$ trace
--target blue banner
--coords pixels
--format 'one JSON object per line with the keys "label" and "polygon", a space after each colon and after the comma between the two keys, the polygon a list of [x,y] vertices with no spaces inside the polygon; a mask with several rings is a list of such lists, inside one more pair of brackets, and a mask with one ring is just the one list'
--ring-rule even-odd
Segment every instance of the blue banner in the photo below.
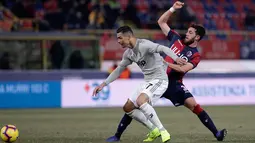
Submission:
{"label": "blue banner", "polygon": [[0,108],[43,108],[56,107],[60,107],[61,105],[61,82],[59,81],[22,81],[20,82],[0,82]]}

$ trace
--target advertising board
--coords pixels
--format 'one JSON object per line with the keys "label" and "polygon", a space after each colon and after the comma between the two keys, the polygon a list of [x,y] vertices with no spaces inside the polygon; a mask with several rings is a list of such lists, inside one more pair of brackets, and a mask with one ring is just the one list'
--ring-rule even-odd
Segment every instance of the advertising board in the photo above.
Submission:
{"label": "advertising board", "polygon": [[[118,80],[115,81],[103,89],[96,97],[92,97],[93,89],[98,85],[104,81],[102,80],[67,80],[62,80],[62,107],[66,108],[69,107],[122,107],[128,98],[134,91],[143,81],[142,79]],[[208,79],[185,79],[184,83],[186,87],[193,95],[196,99],[199,104],[204,105],[236,105],[255,104],[255,79],[251,78],[247,79],[241,78],[226,79],[222,78]],[[155,106],[172,106],[172,102],[163,98],[157,102]]]}
{"label": "advertising board", "polygon": [[59,81],[17,81],[18,82],[14,81],[10,82],[0,82],[0,108],[41,108],[56,107],[60,107],[61,91],[61,85]]}

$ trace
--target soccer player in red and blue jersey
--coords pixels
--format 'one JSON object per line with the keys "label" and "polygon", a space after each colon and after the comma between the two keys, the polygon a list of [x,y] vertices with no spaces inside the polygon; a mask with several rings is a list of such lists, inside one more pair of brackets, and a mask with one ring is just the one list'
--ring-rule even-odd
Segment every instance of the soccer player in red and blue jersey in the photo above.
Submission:
{"label": "soccer player in red and blue jersey", "polygon": [[[179,65],[174,62],[170,57],[164,55],[165,60],[168,64],[168,68],[167,70],[169,81],[168,88],[162,97],[168,99],[177,107],[183,105],[189,109],[195,114],[196,114],[202,123],[211,131],[218,141],[223,141],[223,140],[227,133],[227,129],[219,130],[217,129],[212,120],[205,110],[198,104],[192,94],[187,90],[182,82],[183,76],[189,71],[193,69],[197,66],[200,61],[200,55],[197,49],[198,42],[202,39],[205,34],[205,30],[202,26],[194,24],[189,27],[186,35],[185,39],[181,39],[180,35],[174,31],[170,29],[170,27],[166,24],[169,18],[175,11],[175,10],[179,9],[183,7],[184,3],[177,1],[171,8],[162,15],[158,21],[159,26],[163,32],[171,42],[171,50],[180,57],[185,59],[188,63],[184,65]],[[125,114],[119,124],[117,131],[114,136],[107,139],[108,142],[115,142],[119,141],[122,134],[126,128],[131,122],[132,118]],[[143,141],[147,142],[152,141],[156,139],[156,138],[160,136],[159,130],[156,128],[148,134],[148,138]]]}

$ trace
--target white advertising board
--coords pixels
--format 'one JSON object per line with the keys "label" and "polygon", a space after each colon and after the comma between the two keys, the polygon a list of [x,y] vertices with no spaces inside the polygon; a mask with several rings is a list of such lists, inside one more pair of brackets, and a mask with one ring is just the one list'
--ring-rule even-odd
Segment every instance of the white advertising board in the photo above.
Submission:
{"label": "white advertising board", "polygon": [[[61,104],[63,108],[76,107],[120,107],[124,105],[128,98],[133,92],[143,81],[142,79],[118,80],[113,82],[102,90],[96,97],[92,97],[93,90],[95,86],[99,85],[103,80],[92,80],[68,79],[62,81],[62,98]],[[186,87],[193,95],[196,99],[199,104],[204,105],[236,105],[255,104],[255,78],[219,78],[211,79],[185,79],[184,83]],[[173,106],[169,100],[165,99],[162,99],[156,103],[157,106]]]}

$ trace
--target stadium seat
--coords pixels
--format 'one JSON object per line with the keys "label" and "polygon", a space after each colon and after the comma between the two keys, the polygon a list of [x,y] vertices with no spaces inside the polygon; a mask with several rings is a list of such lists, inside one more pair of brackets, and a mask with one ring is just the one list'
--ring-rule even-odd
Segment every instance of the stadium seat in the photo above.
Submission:
{"label": "stadium seat", "polygon": [[251,40],[255,40],[255,34],[249,36]]}
{"label": "stadium seat", "polygon": [[226,4],[226,0],[219,0],[218,3],[218,4],[222,4],[225,5]]}
{"label": "stadium seat", "polygon": [[213,0],[213,1],[215,5],[219,5],[219,0]]}
{"label": "stadium seat", "polygon": [[205,14],[200,14],[200,12],[197,16],[197,18],[199,22],[200,23],[204,23],[205,20],[204,15]]}
{"label": "stadium seat", "polygon": [[216,35],[208,35],[209,40],[217,40],[217,39]]}
{"label": "stadium seat", "polygon": [[[232,30],[230,29],[237,30],[242,30],[244,26],[243,23],[245,17],[247,12],[250,8],[255,9],[255,5],[251,4],[251,2],[255,4],[255,0],[194,0],[188,2],[190,3],[192,8],[196,11],[202,11],[206,12],[204,15],[204,21],[202,18],[202,14],[197,16],[198,21],[205,24],[205,27],[211,30],[213,29]],[[206,21],[210,19],[210,22]],[[251,26],[250,29],[254,29]]]}
{"label": "stadium seat", "polygon": [[242,3],[247,4],[251,3],[251,0],[241,0]]}
{"label": "stadium seat", "polygon": [[233,1],[231,0],[226,0],[227,3],[233,3]]}
{"label": "stadium seat", "polygon": [[240,41],[244,39],[244,36],[242,35],[234,34],[230,34],[229,36],[228,34],[228,39],[231,40],[236,40]]}
{"label": "stadium seat", "polygon": [[210,20],[205,20],[203,25],[204,25],[205,28],[209,30],[212,30],[212,25]]}
{"label": "stadium seat", "polygon": [[228,13],[236,13],[237,11],[234,5],[232,4],[228,4],[230,5],[225,5],[224,8],[225,12]]}
{"label": "stadium seat", "polygon": [[204,14],[205,19],[207,20],[211,20],[212,15],[209,13],[205,13],[207,14]]}
{"label": "stadium seat", "polygon": [[255,31],[255,26],[249,26],[248,25],[247,30],[251,31]]}
{"label": "stadium seat", "polygon": [[211,21],[211,30],[217,30],[216,22],[215,21]]}
{"label": "stadium seat", "polygon": [[243,5],[243,11],[247,13],[249,10],[249,6],[247,5]]}
{"label": "stadium seat", "polygon": [[237,30],[237,27],[235,22],[231,19],[229,20],[230,26],[230,28],[236,30]]}
{"label": "stadium seat", "polygon": [[145,23],[149,22],[149,16],[147,12],[140,12],[139,11],[138,16],[141,21],[141,23]]}
{"label": "stadium seat", "polygon": [[206,34],[203,38],[203,40],[209,40],[209,36],[207,35]]}
{"label": "stadium seat", "polygon": [[217,34],[216,37],[221,40],[226,40],[227,38],[228,37],[224,34]]}

